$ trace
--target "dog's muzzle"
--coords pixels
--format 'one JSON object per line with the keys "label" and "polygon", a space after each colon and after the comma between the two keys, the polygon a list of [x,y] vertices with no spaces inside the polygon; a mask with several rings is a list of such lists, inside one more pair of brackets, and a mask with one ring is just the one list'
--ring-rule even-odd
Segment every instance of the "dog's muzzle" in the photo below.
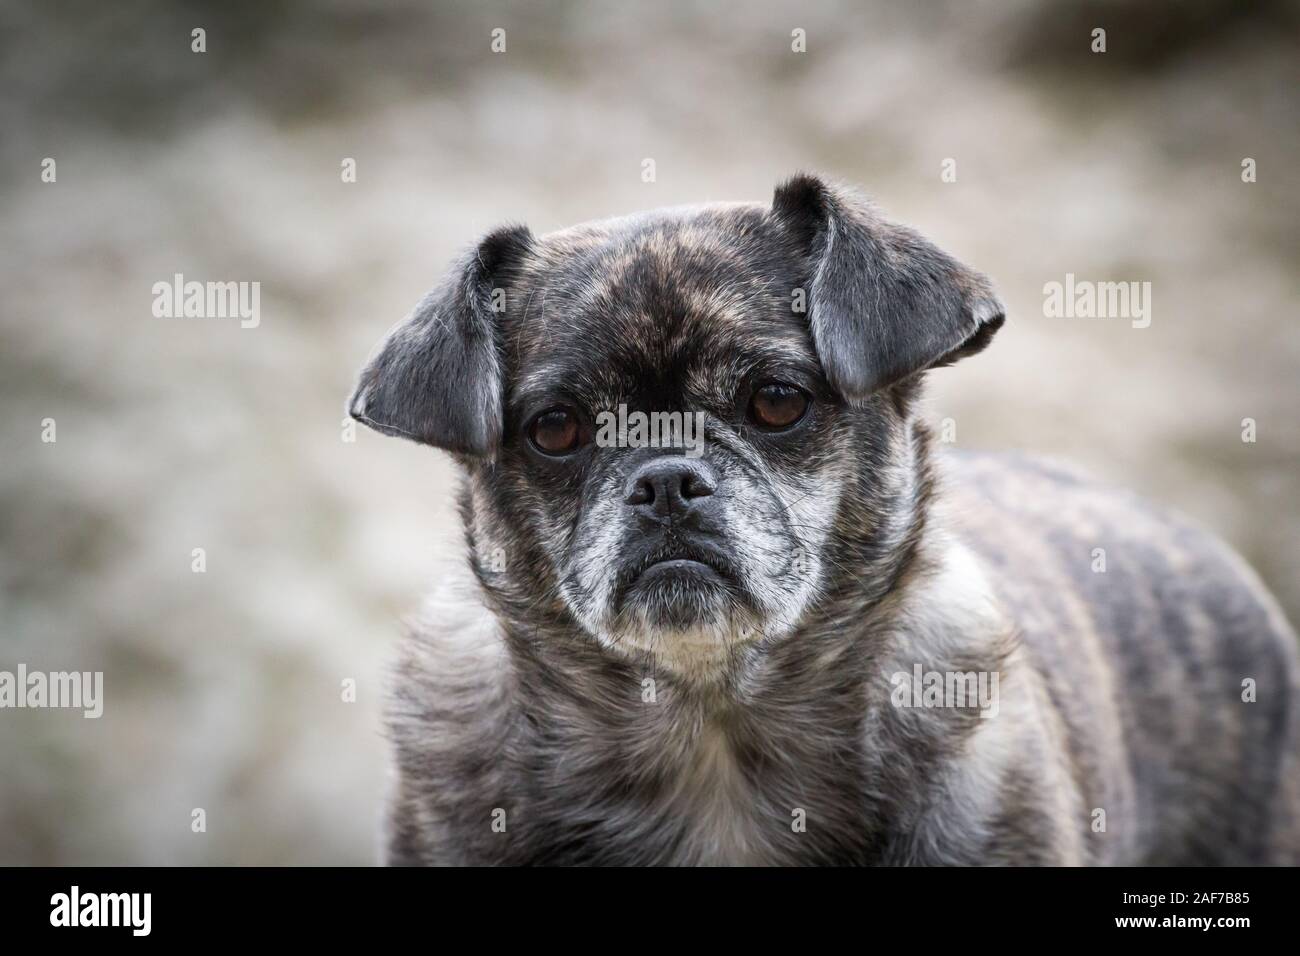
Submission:
{"label": "dog's muzzle", "polygon": [[729,600],[744,602],[738,570],[727,549],[718,497],[719,478],[711,466],[702,460],[676,456],[661,456],[641,464],[626,481],[623,500],[630,512],[629,545],[619,571],[614,597],[616,607],[637,606],[652,619],[683,626],[716,612]]}

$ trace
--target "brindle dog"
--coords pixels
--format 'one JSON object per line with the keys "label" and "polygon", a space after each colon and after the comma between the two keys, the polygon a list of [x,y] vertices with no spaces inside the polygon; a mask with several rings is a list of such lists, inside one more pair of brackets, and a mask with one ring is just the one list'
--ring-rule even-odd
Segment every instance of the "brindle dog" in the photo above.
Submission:
{"label": "brindle dog", "polygon": [[[1130,497],[1029,459],[987,456],[937,458],[914,408],[924,372],[984,349],[1005,318],[989,283],[846,189],[800,175],[778,187],[772,202],[673,209],[575,227],[538,238],[520,226],[491,232],[382,344],[362,374],[349,411],[368,426],[452,452],[460,468],[468,566],[405,643],[388,727],[397,752],[387,851],[392,863],[609,864],[1195,864],[1295,861],[1300,841],[1300,673],[1293,631],[1251,571],[1212,536]],[[603,412],[705,413],[702,456],[601,427]]]}

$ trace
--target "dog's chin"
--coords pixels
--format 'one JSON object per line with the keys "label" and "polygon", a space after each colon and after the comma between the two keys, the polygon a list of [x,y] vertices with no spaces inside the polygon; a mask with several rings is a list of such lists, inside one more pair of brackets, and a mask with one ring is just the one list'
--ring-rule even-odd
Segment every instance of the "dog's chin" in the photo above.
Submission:
{"label": "dog's chin", "polygon": [[630,616],[647,628],[668,631],[685,631],[720,624],[727,616],[728,607],[732,602],[731,588],[721,574],[712,567],[692,559],[672,559],[653,564],[639,575],[625,593],[621,616]]}
{"label": "dog's chin", "polygon": [[678,674],[702,680],[718,676],[738,649],[756,640],[761,632],[759,622],[739,594],[734,582],[717,568],[691,559],[670,559],[653,564],[640,573],[623,594],[621,603],[606,632],[611,646],[625,652],[639,652],[651,656],[656,666]]}

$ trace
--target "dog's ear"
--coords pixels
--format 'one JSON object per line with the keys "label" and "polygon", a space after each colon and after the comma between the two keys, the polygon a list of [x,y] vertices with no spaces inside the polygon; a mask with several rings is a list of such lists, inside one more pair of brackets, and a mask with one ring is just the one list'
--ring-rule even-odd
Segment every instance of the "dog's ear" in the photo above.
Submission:
{"label": "dog's ear", "polygon": [[797,175],[775,189],[773,213],[808,260],[807,300],[813,342],[832,386],[851,403],[922,370],[947,364],[984,349],[1005,319],[1004,310],[985,277],[963,266],[913,231],[883,220],[865,199],[811,176]]}
{"label": "dog's ear", "polygon": [[462,257],[439,285],[426,295],[408,317],[388,334],[362,371],[347,409],[353,418],[385,434],[399,436],[457,453],[490,457],[495,453],[502,437],[504,384],[500,357],[498,311],[502,301],[493,290],[502,275],[519,264],[532,247],[533,238],[527,227],[517,226],[495,230]]}

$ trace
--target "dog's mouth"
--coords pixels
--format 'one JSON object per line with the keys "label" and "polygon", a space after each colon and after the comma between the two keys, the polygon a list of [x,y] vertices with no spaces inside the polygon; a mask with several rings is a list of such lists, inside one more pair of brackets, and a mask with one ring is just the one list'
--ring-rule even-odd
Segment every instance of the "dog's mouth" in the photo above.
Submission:
{"label": "dog's mouth", "polygon": [[665,540],[646,548],[626,562],[620,571],[615,589],[616,606],[620,608],[637,607],[652,618],[666,617],[682,624],[687,619],[709,616],[727,603],[746,603],[739,584],[740,577],[733,563],[715,544],[695,540]]}
{"label": "dog's mouth", "polygon": [[705,562],[691,558],[669,558],[654,562],[637,575],[633,584],[653,582],[661,578],[675,578],[685,581],[698,580],[702,582],[720,580],[722,576],[718,571]]}
{"label": "dog's mouth", "polygon": [[702,580],[729,580],[735,578],[735,570],[730,561],[720,550],[711,544],[693,541],[666,541],[647,549],[626,566],[622,575],[625,587],[630,587],[647,580],[653,580],[661,576],[681,575],[698,577]]}

